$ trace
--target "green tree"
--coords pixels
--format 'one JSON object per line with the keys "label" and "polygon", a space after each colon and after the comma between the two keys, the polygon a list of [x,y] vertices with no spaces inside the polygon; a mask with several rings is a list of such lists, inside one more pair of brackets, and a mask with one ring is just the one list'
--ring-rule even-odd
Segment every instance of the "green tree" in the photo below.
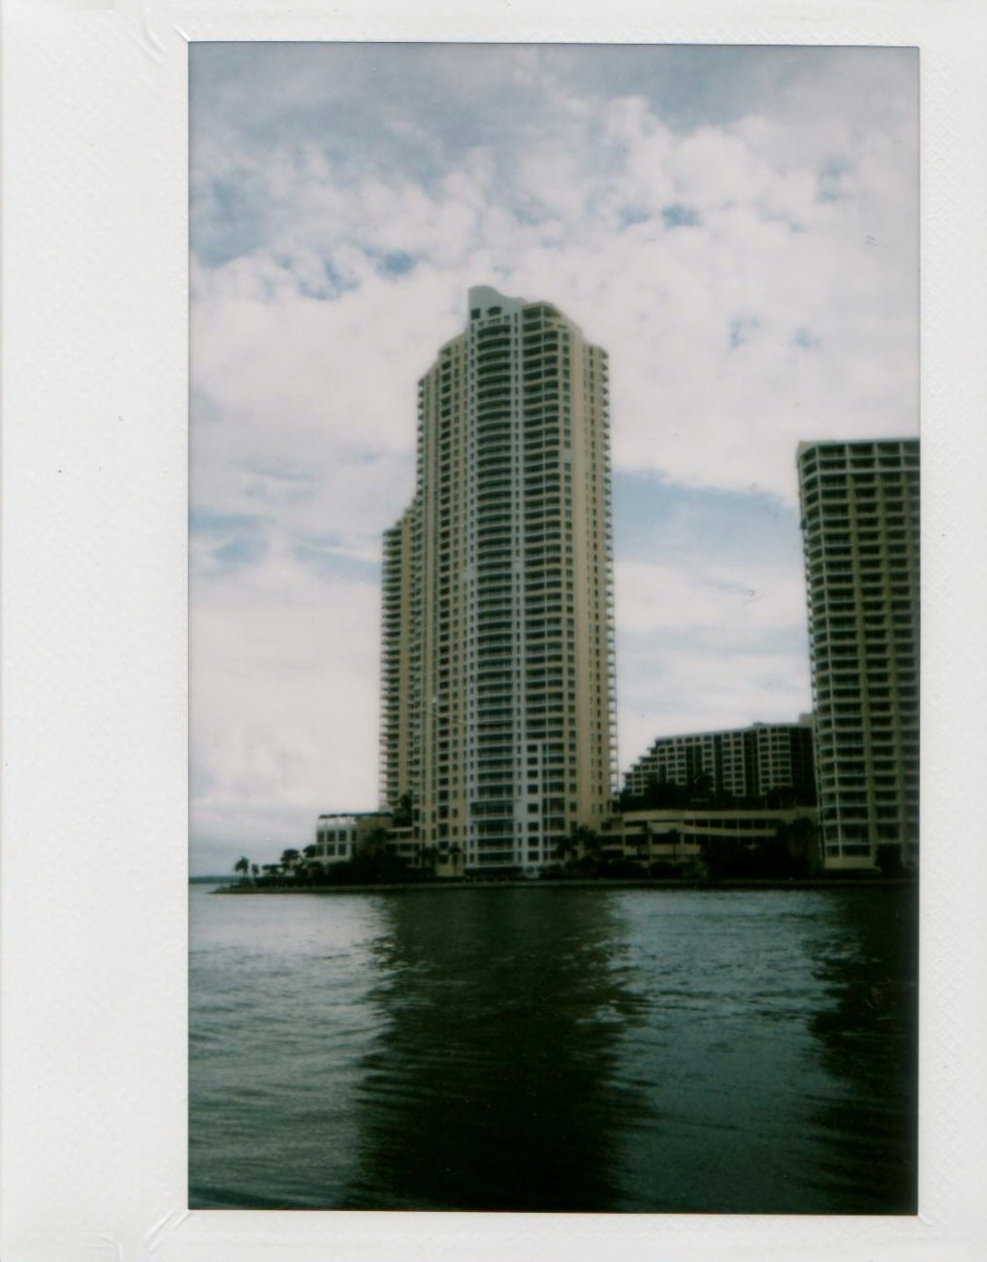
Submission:
{"label": "green tree", "polygon": [[405,793],[400,796],[393,812],[393,827],[400,828],[410,826],[413,820],[413,799],[411,793]]}
{"label": "green tree", "polygon": [[784,846],[792,861],[796,875],[808,875],[821,869],[822,863],[819,851],[818,831],[814,821],[805,815],[777,827],[775,840]]}
{"label": "green tree", "polygon": [[250,862],[247,857],[242,856],[235,864],[233,868],[234,872],[240,874],[245,880],[250,868]]}
{"label": "green tree", "polygon": [[639,809],[676,809],[685,805],[689,795],[687,789],[673,781],[659,780],[657,776],[653,775],[648,778],[647,786],[644,793],[640,800]]}
{"label": "green tree", "polygon": [[568,865],[569,860],[575,856],[576,852],[576,846],[570,836],[565,836],[559,840],[554,849],[554,857],[560,861],[564,865]]}
{"label": "green tree", "polygon": [[603,840],[598,833],[587,825],[579,824],[572,824],[569,835],[570,848],[576,856],[576,865],[584,871],[590,874],[595,874],[600,866],[603,846]]}

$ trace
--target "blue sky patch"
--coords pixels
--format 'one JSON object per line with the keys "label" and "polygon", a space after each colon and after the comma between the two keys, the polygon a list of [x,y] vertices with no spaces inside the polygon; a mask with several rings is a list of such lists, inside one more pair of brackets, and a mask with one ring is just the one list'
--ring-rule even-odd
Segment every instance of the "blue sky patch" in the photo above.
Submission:
{"label": "blue sky patch", "polygon": [[818,172],[818,183],[817,200],[821,202],[836,202],[848,200],[850,195],[846,178],[853,170],[853,164],[845,157],[834,155],[821,162]]}
{"label": "blue sky patch", "polygon": [[668,229],[684,226],[701,226],[702,220],[699,211],[693,207],[681,204],[674,204],[662,208],[661,214],[665,224]]}
{"label": "blue sky patch", "polygon": [[802,326],[797,329],[794,338],[795,344],[802,349],[810,350],[820,346],[820,340],[818,336],[814,334],[806,326]]}
{"label": "blue sky patch", "polygon": [[217,514],[192,510],[189,517],[190,541],[197,545],[191,551],[193,578],[228,576],[262,560],[268,553],[270,522],[262,516]]}
{"label": "blue sky patch", "polygon": [[749,342],[760,326],[760,322],[754,317],[737,317],[730,323],[729,344],[731,349],[735,349]]}
{"label": "blue sky patch", "polygon": [[376,584],[380,582],[380,563],[357,557],[339,547],[335,539],[310,537],[294,544],[291,550],[294,557],[324,580],[358,581]]}
{"label": "blue sky patch", "polygon": [[415,267],[416,261],[412,255],[402,251],[385,254],[380,263],[381,270],[388,275],[397,276],[405,275]]}
{"label": "blue sky patch", "polygon": [[685,487],[647,473],[634,473],[618,470],[613,474],[614,546],[617,561],[668,562],[678,563],[690,556],[733,562],[749,559],[801,567],[801,545],[798,512],[776,496],[755,491],[750,494]]}
{"label": "blue sky patch", "polygon": [[645,208],[629,206],[623,208],[620,213],[618,222],[620,230],[622,229],[642,223],[648,222],[652,217],[651,212]]}

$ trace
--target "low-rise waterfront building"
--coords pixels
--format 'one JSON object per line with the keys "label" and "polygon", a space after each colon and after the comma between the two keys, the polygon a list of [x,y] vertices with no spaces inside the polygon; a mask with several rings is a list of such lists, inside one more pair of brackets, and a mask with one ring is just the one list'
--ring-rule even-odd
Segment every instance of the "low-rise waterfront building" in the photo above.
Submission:
{"label": "low-rise waterfront building", "polygon": [[309,858],[325,865],[351,861],[360,844],[368,840],[374,832],[390,830],[392,819],[390,812],[373,812],[321,814],[318,818],[315,835],[314,852]]}
{"label": "low-rise waterfront building", "polygon": [[387,811],[324,813],[318,817],[314,845],[306,849],[306,859],[326,866],[351,862],[369,845],[376,844],[412,868],[429,869],[439,878],[454,878],[463,876],[463,860],[461,846],[445,850],[419,841],[411,824],[395,826],[393,813]]}
{"label": "low-rise waterfront building", "polygon": [[603,836],[605,850],[626,857],[684,865],[702,857],[704,847],[726,839],[750,845],[774,839],[782,828],[803,820],[814,827],[818,817],[817,809],[807,805],[780,809],[715,809],[705,808],[657,809],[627,811],[613,818]]}

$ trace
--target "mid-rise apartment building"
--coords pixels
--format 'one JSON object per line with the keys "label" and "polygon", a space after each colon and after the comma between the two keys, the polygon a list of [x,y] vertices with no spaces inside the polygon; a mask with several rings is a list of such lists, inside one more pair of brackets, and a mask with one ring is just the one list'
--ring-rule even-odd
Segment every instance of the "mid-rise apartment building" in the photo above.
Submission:
{"label": "mid-rise apartment building", "polygon": [[696,785],[701,778],[713,793],[740,799],[763,798],[774,792],[788,792],[799,803],[810,804],[815,801],[812,722],[811,716],[803,715],[797,724],[756,723],[744,728],[658,738],[624,776],[624,791],[631,796],[641,797],[655,784],[672,784],[685,788]]}
{"label": "mid-rise apartment building", "polygon": [[800,444],[798,462],[808,599],[821,837],[825,865],[832,869],[872,868],[877,863],[879,846],[893,845],[906,865],[917,861],[919,772],[919,445],[917,439],[860,443],[825,442]]}
{"label": "mid-rise apartment building", "polygon": [[384,539],[382,797],[389,808],[410,797],[416,841],[464,854],[466,871],[536,870],[553,860],[557,844],[577,822],[597,828],[608,809],[615,778],[615,688],[607,356],[553,305],[504,296],[487,286],[470,289],[468,327],[442,348],[418,387],[417,493],[411,507]]}

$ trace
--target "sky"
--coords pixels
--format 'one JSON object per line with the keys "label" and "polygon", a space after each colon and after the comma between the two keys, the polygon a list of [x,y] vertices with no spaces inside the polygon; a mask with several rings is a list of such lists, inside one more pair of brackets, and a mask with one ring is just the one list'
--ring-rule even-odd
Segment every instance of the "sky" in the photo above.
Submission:
{"label": "sky", "polygon": [[657,736],[797,718],[812,707],[794,451],[801,440],[915,436],[918,431],[918,55],[915,49],[661,46],[197,43],[190,45],[190,824],[192,873],[226,873],[241,854],[263,863],[310,842],[317,814],[377,806],[381,535],[413,497],[417,383],[444,342],[465,328],[467,288],[478,283],[557,306],[610,355],[620,770],[625,771]]}

